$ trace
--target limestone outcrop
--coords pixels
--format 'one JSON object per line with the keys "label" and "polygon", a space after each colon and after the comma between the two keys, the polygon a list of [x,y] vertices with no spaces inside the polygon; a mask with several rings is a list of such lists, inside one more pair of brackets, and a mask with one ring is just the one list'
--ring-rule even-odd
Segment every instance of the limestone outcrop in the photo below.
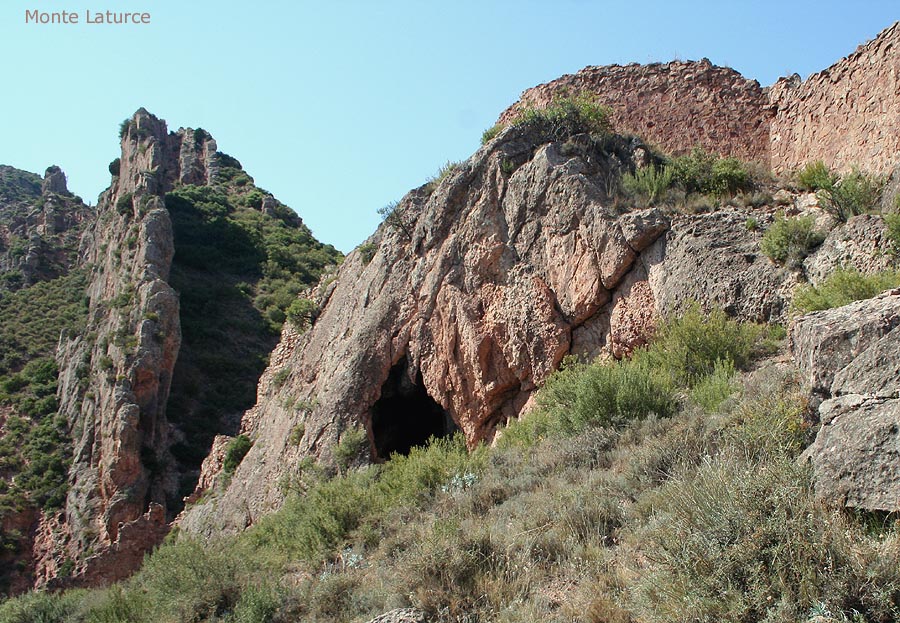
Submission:
{"label": "limestone outcrop", "polygon": [[879,296],[835,309],[810,314],[797,319],[791,329],[791,349],[805,381],[819,404],[817,410],[821,426],[815,440],[803,455],[812,462],[817,492],[830,503],[868,510],[895,512],[900,510],[900,367],[896,355],[900,346],[900,290],[891,290]]}

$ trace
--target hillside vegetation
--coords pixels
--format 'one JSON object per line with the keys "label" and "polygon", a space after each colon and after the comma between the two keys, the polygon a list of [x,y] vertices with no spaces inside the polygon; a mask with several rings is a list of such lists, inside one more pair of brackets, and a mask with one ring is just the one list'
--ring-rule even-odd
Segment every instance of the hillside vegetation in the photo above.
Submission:
{"label": "hillside vegetation", "polygon": [[706,318],[696,310],[664,325],[656,342],[627,362],[605,364],[570,363],[540,392],[537,410],[505,431],[498,447],[467,452],[460,439],[442,440],[387,462],[328,476],[307,462],[285,486],[291,491],[284,508],[240,535],[205,542],[174,536],[152,555],[134,578],[105,590],[28,595],[0,605],[0,621],[360,621],[396,606],[417,606],[433,621],[803,621],[821,615],[847,621],[892,622],[900,612],[900,537],[894,524],[879,517],[849,514],[824,506],[813,494],[808,469],[796,460],[810,437],[804,397],[788,365],[760,359],[777,349],[777,330],[734,322],[717,313]]}
{"label": "hillside vegetation", "polygon": [[[167,416],[182,432],[182,440],[173,446],[172,452],[187,471],[196,470],[207,454],[216,432],[235,433],[241,413],[254,404],[258,379],[277,340],[289,308],[300,292],[315,284],[325,269],[341,260],[342,255],[331,246],[319,243],[295,213],[258,188],[232,157],[218,155],[225,165],[209,186],[182,186],[167,195],[166,204],[173,222],[176,250],[169,283],[180,293],[182,344],[174,373]],[[192,489],[196,478],[188,475],[180,492],[186,496]]]}

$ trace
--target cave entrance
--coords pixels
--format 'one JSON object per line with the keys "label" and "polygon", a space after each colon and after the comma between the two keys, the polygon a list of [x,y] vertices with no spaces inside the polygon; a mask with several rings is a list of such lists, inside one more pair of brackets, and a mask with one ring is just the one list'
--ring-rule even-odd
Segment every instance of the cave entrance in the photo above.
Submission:
{"label": "cave entrance", "polygon": [[442,438],[451,435],[458,429],[450,416],[426,391],[420,372],[416,374],[415,381],[411,378],[407,359],[405,358],[391,368],[388,378],[382,387],[381,396],[372,408],[372,430],[377,458],[386,459],[393,453],[408,455],[413,447],[426,445],[430,437]]}

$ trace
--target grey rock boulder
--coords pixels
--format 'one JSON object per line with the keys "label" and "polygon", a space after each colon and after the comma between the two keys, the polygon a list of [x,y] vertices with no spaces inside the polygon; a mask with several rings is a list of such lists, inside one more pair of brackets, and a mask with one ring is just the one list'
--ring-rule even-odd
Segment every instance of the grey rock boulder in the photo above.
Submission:
{"label": "grey rock boulder", "polygon": [[895,289],[868,300],[856,302],[843,307],[810,314],[797,319],[791,329],[791,348],[800,371],[816,398],[823,400],[817,409],[821,427],[814,441],[802,456],[812,463],[816,491],[827,502],[865,510],[894,512],[900,509],[900,360],[897,355],[900,344],[900,289]]}

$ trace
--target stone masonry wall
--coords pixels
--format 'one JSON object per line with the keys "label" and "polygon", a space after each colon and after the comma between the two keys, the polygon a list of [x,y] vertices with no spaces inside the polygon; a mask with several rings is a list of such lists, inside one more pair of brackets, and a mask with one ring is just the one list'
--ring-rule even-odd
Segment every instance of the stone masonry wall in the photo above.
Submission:
{"label": "stone masonry wall", "polygon": [[861,46],[852,54],[802,82],[797,79],[781,79],[769,89],[769,97],[775,111],[771,126],[771,145],[772,167],[777,172],[798,168],[811,161],[820,159],[833,168],[847,170],[854,165],[873,172],[887,173],[896,166],[900,155],[900,32],[900,23],[896,23],[870,42]]}
{"label": "stone masonry wall", "polygon": [[698,62],[673,62],[662,64],[590,67],[525,91],[520,100],[501,115],[500,122],[505,124],[513,118],[523,104],[540,107],[549,104],[557,93],[568,91],[574,93],[587,91],[596,94],[599,101],[612,108],[612,120],[618,132],[636,134],[669,153],[681,154],[698,145],[715,152],[733,155],[745,160],[768,163],[769,115],[765,93],[757,81],[748,80],[732,69],[715,66],[706,59]]}
{"label": "stone masonry wall", "polygon": [[846,171],[855,165],[870,172],[887,173],[900,163],[900,23],[895,24],[842,60],[803,81],[796,74],[765,89],[731,69],[714,66],[708,60],[662,64],[591,67],[524,91],[519,101],[501,114],[499,121],[507,124],[523,105],[542,107],[549,104],[557,93],[586,91],[596,94],[599,101],[611,107],[616,131],[636,134],[671,154],[682,154],[697,145],[714,152],[768,165],[775,173],[784,173],[819,159],[838,171]]}

